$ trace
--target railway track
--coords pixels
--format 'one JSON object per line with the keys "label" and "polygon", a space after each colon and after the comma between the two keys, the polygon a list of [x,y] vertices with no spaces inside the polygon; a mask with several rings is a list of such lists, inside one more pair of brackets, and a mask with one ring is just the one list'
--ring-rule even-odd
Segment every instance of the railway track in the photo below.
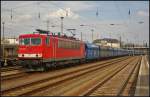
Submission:
{"label": "railway track", "polygon": [[8,66],[10,67],[5,67],[1,68],[1,79],[2,81],[7,80],[13,79],[19,77],[24,76],[26,74],[22,67],[23,66]]}
{"label": "railway track", "polygon": [[40,80],[28,83],[23,84],[19,86],[14,87],[2,88],[1,93],[2,91],[2,95],[7,96],[13,96],[14,94],[14,96],[18,95],[16,96],[29,95],[33,95],[31,94],[36,93],[44,89],[58,85],[64,82],[69,81],[77,77],[79,77],[84,76],[84,75],[92,72],[99,71],[99,69],[105,69],[103,68],[108,67],[113,64],[118,63],[126,59],[127,61],[127,57],[123,58],[120,58],[120,60],[118,59],[111,61],[103,62],[101,64],[99,63],[93,65],[89,65],[85,66],[81,65],[80,67],[76,67],[79,69],[73,69],[72,67],[72,71],[70,68],[70,72],[68,69],[69,72],[67,72],[55,75],[54,77],[54,75],[45,79]]}
{"label": "railway track", "polygon": [[[5,68],[7,67],[2,68],[3,73],[2,71],[1,76],[2,81],[4,81],[17,78],[17,77],[21,78],[19,77],[27,77],[33,74],[28,75],[30,74],[26,73],[25,72],[21,66],[11,66],[13,67],[9,67]],[[116,60],[121,59],[123,58],[118,58],[116,59],[111,59],[115,61]],[[90,63],[89,62],[89,64],[90,64]]]}
{"label": "railway track", "polygon": [[[105,96],[125,96],[129,95],[129,91],[131,91],[131,89],[130,88],[132,84],[131,85],[131,80],[134,80],[133,76],[134,78],[134,74],[135,76],[138,72],[138,70],[140,66],[140,60],[142,59],[138,59],[133,61],[127,66],[125,67],[127,68],[124,68],[118,73],[113,76],[108,80],[105,81],[104,84],[100,84],[100,83],[98,84],[89,91],[82,95],[95,96],[100,96],[98,95]],[[132,88],[132,92],[134,91]],[[129,81],[130,79],[130,83]]]}
{"label": "railway track", "polygon": [[[24,77],[29,75],[26,73],[25,72],[22,67],[23,66],[12,66],[10,67],[5,67],[1,68],[1,77],[2,81],[4,81],[12,79],[19,77]],[[115,60],[117,59],[112,59]],[[30,73],[30,75],[31,75],[31,74]]]}
{"label": "railway track", "polygon": [[7,72],[9,71],[5,72],[2,72],[1,75],[1,79],[2,81],[14,79],[22,76],[27,75],[27,73],[25,71],[21,70],[10,70],[12,71]]}
{"label": "railway track", "polygon": [[10,71],[17,70],[22,68],[22,66],[8,66],[10,67],[5,67],[1,68],[1,72],[5,72]]}
{"label": "railway track", "polygon": [[[127,80],[126,83],[122,89],[122,90],[119,95],[118,93],[118,96],[134,96],[137,82],[138,78],[138,74],[140,69],[140,63],[141,65],[142,56],[140,60],[138,64],[137,62],[137,65],[134,69],[130,74],[130,75]],[[132,75],[131,76],[131,74],[132,74]]]}
{"label": "railway track", "polygon": [[[94,71],[91,71],[83,75],[78,76],[74,78],[67,80],[62,83],[60,83],[54,86],[55,87],[49,86],[49,87],[45,92],[41,91],[40,93],[39,90],[36,92],[34,90],[34,94],[33,92],[28,95],[36,96],[39,95],[49,96],[47,95],[53,96],[60,95],[65,96],[63,95],[67,96],[70,95],[68,96],[72,95],[75,96],[73,95],[77,96],[78,92],[83,90],[87,90],[86,89],[85,87],[89,85],[87,85],[88,81],[89,81],[95,78],[97,77],[95,76],[99,76],[99,74],[103,73],[105,70],[105,72],[111,70],[112,67],[113,69],[114,65],[116,69],[116,64],[111,65],[113,64],[110,65],[108,66],[107,67],[98,69]],[[85,83],[86,83],[86,85],[82,85]],[[77,87],[77,89],[75,88],[73,87]],[[84,88],[81,87],[83,86]]]}
{"label": "railway track", "polygon": [[[37,90],[37,92],[34,91],[34,93],[32,92],[29,94],[28,95],[36,96],[39,95],[50,96],[48,95],[53,96],[60,95],[65,96],[63,95],[68,96],[68,95],[71,96],[69,95],[77,96],[79,93],[81,97],[82,93],[80,94],[79,92],[83,90],[83,91],[87,89],[86,88],[88,85],[89,87],[87,80],[88,81],[89,81],[93,79],[95,78],[93,77],[97,78],[94,76],[97,76],[103,72],[105,71],[109,72],[109,69],[113,68],[111,67],[110,66],[108,70],[108,68],[106,69],[107,68],[102,68],[104,69],[100,71],[98,70],[97,70],[91,73],[92,72],[90,72],[83,76],[81,76],[77,78],[75,77],[73,80],[72,78],[69,82],[68,80],[62,83],[60,83],[57,85],[56,85],[53,87],[50,86],[48,90],[47,88],[47,91],[44,92],[40,90]],[[112,71],[108,74],[111,75]],[[92,78],[90,78],[86,76],[90,76]],[[94,85],[92,84],[94,83],[90,84],[92,83],[89,83],[90,85]],[[76,89],[72,89],[75,87],[77,87]],[[92,73],[96,73],[96,75],[94,74]],[[85,85],[81,85],[83,84],[85,83]],[[42,90],[44,89],[43,87]],[[117,70],[116,68],[115,70]],[[69,84],[69,88],[68,86]],[[39,92],[40,91],[42,92]]]}
{"label": "railway track", "polygon": [[[4,71],[9,71],[9,74],[4,72],[4,75],[3,72],[1,73],[2,83],[7,81],[8,78],[8,80],[18,77],[21,78],[21,77],[27,77],[34,74],[33,73],[32,74],[31,73],[27,75],[27,73],[24,75],[23,74],[26,73],[24,71],[21,71],[22,70],[18,71],[19,70],[11,69],[11,70],[9,68],[7,70]],[[114,61],[119,59],[122,59],[122,58],[112,59],[112,61]],[[89,64],[91,64],[90,62]],[[107,60],[106,61],[107,62]],[[11,71],[11,73],[10,72]],[[74,67],[73,67],[74,68]],[[10,70],[10,71],[9,70]],[[17,72],[16,72],[17,71]],[[57,72],[57,71],[56,71]],[[60,72],[60,71],[59,72]],[[20,72],[20,73],[19,73]],[[22,76],[21,76],[22,75]],[[8,83],[9,83],[9,82]]]}
{"label": "railway track", "polygon": [[[70,95],[72,96],[76,95],[77,96],[101,96],[105,94],[100,94],[99,95],[99,90],[98,92],[95,90],[99,89],[97,90],[101,89],[99,87],[103,85],[109,81],[111,84],[107,86],[102,88],[105,89],[106,89],[107,93],[108,91],[111,92],[110,94],[106,94],[107,95],[112,95],[112,91],[113,91],[114,88],[110,88],[110,85],[118,86],[116,85],[118,84],[111,83],[112,81],[111,79],[115,76],[117,77],[114,78],[119,78],[116,76],[118,73],[119,75],[121,71],[127,67],[129,67],[130,62],[134,61],[132,60],[128,61],[130,60],[126,61],[125,63],[125,61],[120,64],[117,65],[119,66],[115,65],[115,67],[110,68],[107,70],[103,72],[97,73],[97,74],[101,76],[97,76],[88,81],[89,82],[84,83],[81,85],[75,88],[70,91],[65,92],[67,93],[60,94],[64,96]],[[105,91],[101,92],[104,93],[104,92]],[[118,95],[116,94],[115,94],[113,95]],[[81,91],[78,91],[79,90]]]}

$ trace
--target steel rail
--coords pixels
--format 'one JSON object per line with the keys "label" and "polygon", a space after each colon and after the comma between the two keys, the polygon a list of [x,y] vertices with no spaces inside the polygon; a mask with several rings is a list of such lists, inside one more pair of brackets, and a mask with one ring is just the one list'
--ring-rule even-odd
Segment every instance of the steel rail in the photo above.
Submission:
{"label": "steel rail", "polygon": [[133,69],[130,73],[128,77],[124,83],[122,85],[119,90],[117,94],[117,96],[121,96],[121,95],[123,92],[125,88],[128,83],[128,82],[131,77],[133,73],[136,68],[136,66],[140,64],[141,63],[140,59],[141,61],[141,57],[137,62],[136,64],[135,62],[135,65]]}
{"label": "steel rail", "polygon": [[80,96],[87,96],[91,94],[102,85],[108,81],[114,76],[124,69],[124,68],[130,64],[130,62],[126,63],[124,66],[123,65],[121,69],[114,71],[116,72],[112,72],[112,74],[111,74],[103,80],[103,81],[96,84],[92,87],[86,91],[79,95]]}
{"label": "steel rail", "polygon": [[[33,85],[33,83],[35,84],[38,84],[42,82],[45,82],[49,80],[55,79],[69,74],[62,74],[63,75],[55,76],[55,77],[51,77],[43,80],[37,81],[37,82],[32,82],[32,83],[29,83],[18,87],[14,87],[15,88],[7,89],[7,90],[2,90],[2,94],[5,94],[5,92],[7,92],[12,90],[14,90],[20,87],[30,86],[30,85]],[[88,68],[80,69],[80,70],[72,71],[72,73],[69,72],[70,76],[72,73],[74,73],[85,70]],[[112,62],[108,64],[111,64],[116,62]],[[125,59],[122,59],[122,60],[125,60]],[[100,66],[102,68],[102,66]],[[91,67],[89,67],[91,69]],[[84,73],[86,73],[85,71]],[[93,70],[95,70],[93,69]],[[54,85],[54,83],[53,84]],[[31,90],[29,92],[31,91]],[[106,63],[107,63],[107,62]],[[104,66],[103,66],[104,67]],[[94,67],[93,67],[94,68]]]}

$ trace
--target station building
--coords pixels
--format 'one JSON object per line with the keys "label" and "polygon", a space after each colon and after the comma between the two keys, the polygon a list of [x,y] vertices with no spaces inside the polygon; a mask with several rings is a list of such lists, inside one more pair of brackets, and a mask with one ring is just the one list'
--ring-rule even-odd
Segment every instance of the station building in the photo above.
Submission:
{"label": "station building", "polygon": [[1,48],[0,46],[1,53],[1,57],[0,55],[1,59],[5,59],[4,58],[6,59],[9,58],[13,58],[17,57],[17,51],[19,43],[18,39],[14,38],[5,38],[5,40],[1,40]]}
{"label": "station building", "polygon": [[119,48],[120,48],[120,41],[116,39],[105,38],[103,39],[97,39],[93,41],[94,44],[99,45],[105,47]]}

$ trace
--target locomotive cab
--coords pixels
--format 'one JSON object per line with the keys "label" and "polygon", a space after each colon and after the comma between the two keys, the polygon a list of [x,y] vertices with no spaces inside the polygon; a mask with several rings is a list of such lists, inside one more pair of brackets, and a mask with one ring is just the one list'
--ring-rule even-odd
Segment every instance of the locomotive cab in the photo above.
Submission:
{"label": "locomotive cab", "polygon": [[48,47],[47,45],[49,42],[49,37],[48,39],[46,35],[36,34],[26,34],[24,35],[20,35],[19,38],[19,42],[18,57],[19,61],[20,59],[20,64],[25,67],[32,68],[31,66],[41,64],[43,60],[43,58],[45,55],[49,55],[47,54],[46,53],[46,47]]}
{"label": "locomotive cab", "polygon": [[42,40],[43,40],[42,37],[36,36],[25,36],[27,37],[20,36],[19,39],[19,48],[18,57],[21,58],[41,58],[42,56],[42,48],[43,50],[42,45],[43,45]]}

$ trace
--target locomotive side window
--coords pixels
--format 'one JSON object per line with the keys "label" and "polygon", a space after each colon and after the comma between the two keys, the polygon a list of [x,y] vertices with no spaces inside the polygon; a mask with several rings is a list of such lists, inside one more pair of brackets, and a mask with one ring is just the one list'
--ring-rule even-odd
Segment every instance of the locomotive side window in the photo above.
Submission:
{"label": "locomotive side window", "polygon": [[24,41],[24,45],[29,45],[30,43],[30,38],[25,38]]}
{"label": "locomotive side window", "polygon": [[61,45],[60,48],[63,48],[64,46],[64,42],[62,41],[60,41]]}
{"label": "locomotive side window", "polygon": [[78,46],[78,43],[75,42],[75,47],[77,50]]}
{"label": "locomotive side window", "polygon": [[22,45],[40,45],[41,43],[41,38],[22,38],[19,40],[19,44]]}
{"label": "locomotive side window", "polygon": [[59,48],[63,48],[64,45],[64,41],[60,40],[58,42],[58,46]]}
{"label": "locomotive side window", "polygon": [[22,45],[24,44],[23,39],[19,39],[19,44]]}
{"label": "locomotive side window", "polygon": [[40,45],[41,43],[41,38],[31,38],[31,45]]}
{"label": "locomotive side window", "polygon": [[30,43],[30,38],[25,38],[24,41],[24,45],[29,45]]}
{"label": "locomotive side window", "polygon": [[50,41],[49,37],[46,37],[46,45],[50,45]]}
{"label": "locomotive side window", "polygon": [[68,48],[71,49],[71,42],[69,40],[68,44]]}
{"label": "locomotive side window", "polygon": [[79,49],[80,47],[80,43],[76,42],[75,45],[75,49]]}
{"label": "locomotive side window", "polygon": [[66,48],[69,48],[69,41],[66,41]]}
{"label": "locomotive side window", "polygon": [[68,45],[67,41],[64,41],[64,48],[68,48],[67,45]]}
{"label": "locomotive side window", "polygon": [[74,48],[74,42],[71,43],[71,48]]}
{"label": "locomotive side window", "polygon": [[62,41],[58,40],[58,48],[61,48],[62,43],[60,42]]}
{"label": "locomotive side window", "polygon": [[58,43],[58,47],[60,48],[73,49],[79,49],[80,47],[80,43],[76,42],[67,41],[59,40]]}
{"label": "locomotive side window", "polygon": [[22,45],[30,45],[30,38],[23,38],[19,40],[19,43]]}
{"label": "locomotive side window", "polygon": [[31,45],[40,45],[41,43],[41,38],[31,38]]}
{"label": "locomotive side window", "polygon": [[73,44],[72,48],[76,49],[74,48],[76,48],[76,43],[74,41]]}

